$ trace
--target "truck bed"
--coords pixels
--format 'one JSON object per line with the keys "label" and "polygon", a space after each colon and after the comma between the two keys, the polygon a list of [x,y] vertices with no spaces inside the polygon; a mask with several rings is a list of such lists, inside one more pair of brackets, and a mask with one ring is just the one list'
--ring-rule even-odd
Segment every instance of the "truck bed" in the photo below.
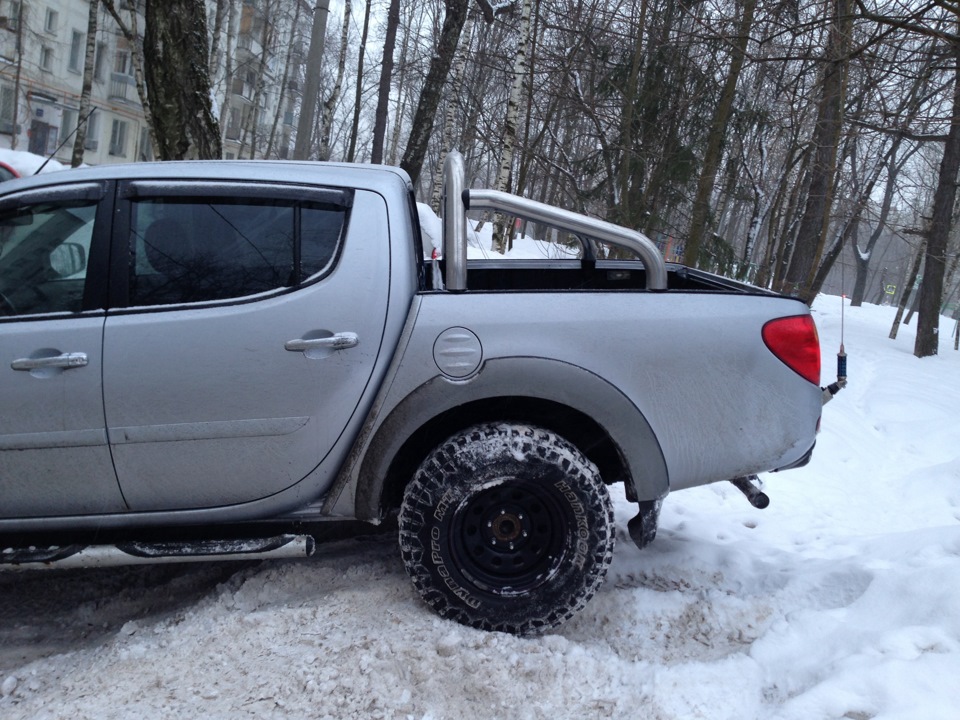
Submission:
{"label": "truck bed", "polygon": [[[646,289],[646,273],[641,262],[625,260],[603,260],[595,262],[575,260],[484,260],[468,260],[467,271],[467,286],[470,292],[497,291],[637,291]],[[667,291],[674,291],[771,295],[775,293],[724,277],[678,264],[667,263]],[[430,278],[429,262],[423,277]]]}

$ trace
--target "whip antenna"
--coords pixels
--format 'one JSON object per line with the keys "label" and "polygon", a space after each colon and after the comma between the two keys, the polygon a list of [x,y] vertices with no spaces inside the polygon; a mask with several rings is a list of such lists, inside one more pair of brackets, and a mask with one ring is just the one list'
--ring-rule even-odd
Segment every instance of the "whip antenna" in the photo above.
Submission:
{"label": "whip antenna", "polygon": [[838,383],[845,383],[847,375],[847,357],[844,346],[844,337],[845,327],[844,322],[845,318],[844,314],[845,294],[841,293],[841,333],[840,348],[837,357],[837,375]]}
{"label": "whip antenna", "polygon": [[844,271],[844,265],[841,261],[841,334],[839,351],[837,355],[837,381],[822,389],[822,401],[824,405],[831,400],[847,383],[847,356],[845,352],[844,342],[845,324],[845,302],[846,296],[844,290],[845,286]]}

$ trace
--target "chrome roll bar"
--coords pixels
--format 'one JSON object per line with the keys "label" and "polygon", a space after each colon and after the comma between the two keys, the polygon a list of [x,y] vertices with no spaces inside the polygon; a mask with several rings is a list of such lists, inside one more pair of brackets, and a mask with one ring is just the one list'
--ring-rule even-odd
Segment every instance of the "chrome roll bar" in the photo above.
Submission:
{"label": "chrome roll bar", "polygon": [[667,272],[665,263],[656,245],[641,233],[601,220],[500,191],[464,188],[464,162],[461,154],[453,149],[448,154],[444,168],[444,191],[442,207],[447,290],[466,290],[466,211],[470,209],[489,209],[531,221],[540,222],[580,237],[582,243],[599,240],[624,248],[636,254],[645,265],[647,290],[665,290],[667,286]]}

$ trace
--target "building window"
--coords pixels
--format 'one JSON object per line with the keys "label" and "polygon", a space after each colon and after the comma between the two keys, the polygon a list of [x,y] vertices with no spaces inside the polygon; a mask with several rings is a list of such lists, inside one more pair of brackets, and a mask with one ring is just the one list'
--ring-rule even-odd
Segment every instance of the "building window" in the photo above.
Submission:
{"label": "building window", "polygon": [[104,58],[107,48],[105,43],[97,43],[94,62],[94,80],[100,82],[104,81]]}
{"label": "building window", "polygon": [[133,76],[134,72],[130,52],[126,50],[118,50],[115,57],[114,70],[115,73],[128,76]]}
{"label": "building window", "polygon": [[14,129],[14,119],[13,115],[14,97],[14,91],[13,87],[5,85],[0,85],[0,133],[12,134]]}
{"label": "building window", "polygon": [[82,72],[82,67],[84,55],[84,34],[75,30],[72,33],[72,37],[70,50],[69,63],[68,67],[70,71],[78,73]]}
{"label": "building window", "polygon": [[235,140],[239,139],[240,135],[241,116],[239,110],[232,106],[229,111],[226,138],[231,140]]}
{"label": "building window", "polygon": [[98,148],[99,132],[99,120],[100,112],[96,111],[89,115],[86,121],[87,123],[86,136],[84,146],[85,150],[96,151]]}
{"label": "building window", "polygon": [[54,56],[54,52],[52,48],[48,47],[42,47],[40,57],[40,69],[46,72],[53,72]]}
{"label": "building window", "polygon": [[112,123],[109,151],[109,155],[125,157],[126,153],[127,122],[125,121],[114,119]]}
{"label": "building window", "polygon": [[11,0],[8,4],[8,8],[5,14],[6,22],[1,26],[7,29],[14,32],[18,30],[21,11],[21,3],[17,0]]}
{"label": "building window", "polygon": [[149,129],[146,126],[141,129],[139,140],[136,161],[150,161],[154,159],[152,145],[150,139]]}
{"label": "building window", "polygon": [[67,143],[69,139],[72,135],[76,128],[78,111],[70,109],[63,109],[61,118],[60,135],[59,139],[60,143]]}
{"label": "building window", "polygon": [[46,12],[44,28],[47,33],[55,34],[57,30],[59,12],[48,8]]}

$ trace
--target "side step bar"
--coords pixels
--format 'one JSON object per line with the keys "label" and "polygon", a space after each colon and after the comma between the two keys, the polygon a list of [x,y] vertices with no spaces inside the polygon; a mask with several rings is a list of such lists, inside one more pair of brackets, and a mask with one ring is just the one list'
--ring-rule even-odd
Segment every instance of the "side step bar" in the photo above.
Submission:
{"label": "side step bar", "polygon": [[0,550],[0,570],[65,569],[165,563],[310,557],[315,551],[315,542],[313,536],[288,534],[267,538],[187,541],[181,542],[126,542],[113,545],[75,545],[41,548],[8,548]]}

